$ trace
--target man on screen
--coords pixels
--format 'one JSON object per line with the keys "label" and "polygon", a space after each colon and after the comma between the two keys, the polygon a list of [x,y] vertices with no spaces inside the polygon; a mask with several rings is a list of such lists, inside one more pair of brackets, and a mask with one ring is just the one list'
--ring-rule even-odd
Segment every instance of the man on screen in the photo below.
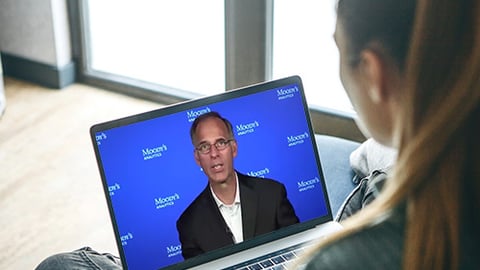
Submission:
{"label": "man on screen", "polygon": [[249,239],[255,236],[267,233],[299,222],[292,205],[288,199],[284,185],[274,180],[247,176],[235,171],[233,161],[237,154],[238,145],[234,137],[231,123],[216,112],[212,112],[202,115],[195,119],[190,130],[191,139],[194,146],[194,157],[196,162],[202,169],[208,179],[208,185],[187,208],[177,221],[177,228],[182,246],[182,254],[185,260],[200,254]]}

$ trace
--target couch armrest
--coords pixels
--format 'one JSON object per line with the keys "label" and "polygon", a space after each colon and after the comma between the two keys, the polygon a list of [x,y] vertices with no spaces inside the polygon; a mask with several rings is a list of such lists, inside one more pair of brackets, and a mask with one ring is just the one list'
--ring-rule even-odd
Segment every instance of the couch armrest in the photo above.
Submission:
{"label": "couch armrest", "polygon": [[325,180],[330,203],[333,215],[335,215],[347,196],[348,196],[355,186],[352,180],[354,176],[354,173],[350,165],[349,158],[351,152],[360,146],[360,143],[336,137],[325,135],[316,134],[315,137],[318,151]]}

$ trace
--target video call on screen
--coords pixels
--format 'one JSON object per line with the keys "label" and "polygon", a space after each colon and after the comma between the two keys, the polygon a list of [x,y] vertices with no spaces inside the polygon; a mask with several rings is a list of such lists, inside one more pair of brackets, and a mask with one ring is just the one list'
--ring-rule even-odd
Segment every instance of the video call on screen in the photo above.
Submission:
{"label": "video call on screen", "polygon": [[301,222],[328,215],[321,183],[321,174],[317,164],[313,134],[309,132],[308,115],[304,108],[304,101],[297,84],[262,91],[222,101],[189,108],[132,124],[96,132],[95,137],[102,170],[108,186],[108,191],[123,251],[130,269],[153,269],[183,261],[180,242],[176,228],[176,221],[184,210],[207,185],[207,178],[195,162],[189,133],[190,127],[195,118],[206,112],[216,111],[232,123],[235,137],[238,145],[238,154],[234,161],[235,169],[244,174],[261,178],[271,178],[284,184],[287,190],[287,194]]}

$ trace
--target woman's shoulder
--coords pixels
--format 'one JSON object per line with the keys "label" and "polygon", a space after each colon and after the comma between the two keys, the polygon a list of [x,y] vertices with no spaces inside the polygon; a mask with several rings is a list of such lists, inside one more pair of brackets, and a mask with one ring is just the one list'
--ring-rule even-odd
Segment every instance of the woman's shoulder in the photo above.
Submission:
{"label": "woman's shoulder", "polygon": [[372,225],[329,244],[313,254],[306,266],[305,270],[319,269],[401,269],[404,233],[404,220],[403,211],[395,211],[380,221]]}

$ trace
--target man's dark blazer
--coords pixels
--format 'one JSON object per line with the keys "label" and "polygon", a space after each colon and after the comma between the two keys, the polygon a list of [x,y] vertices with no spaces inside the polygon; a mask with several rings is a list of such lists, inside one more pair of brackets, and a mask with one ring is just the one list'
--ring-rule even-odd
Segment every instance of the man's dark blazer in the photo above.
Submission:
{"label": "man's dark blazer", "polygon": [[[237,172],[239,183],[241,207],[242,211],[243,235],[244,240],[282,228],[299,222],[292,205],[287,197],[284,185],[274,180],[268,179],[251,177]],[[233,244],[233,235],[223,218],[219,209],[211,193],[208,183],[207,186],[191,204],[190,204],[177,221],[177,228],[182,246],[182,256],[186,259],[229,245]]]}

